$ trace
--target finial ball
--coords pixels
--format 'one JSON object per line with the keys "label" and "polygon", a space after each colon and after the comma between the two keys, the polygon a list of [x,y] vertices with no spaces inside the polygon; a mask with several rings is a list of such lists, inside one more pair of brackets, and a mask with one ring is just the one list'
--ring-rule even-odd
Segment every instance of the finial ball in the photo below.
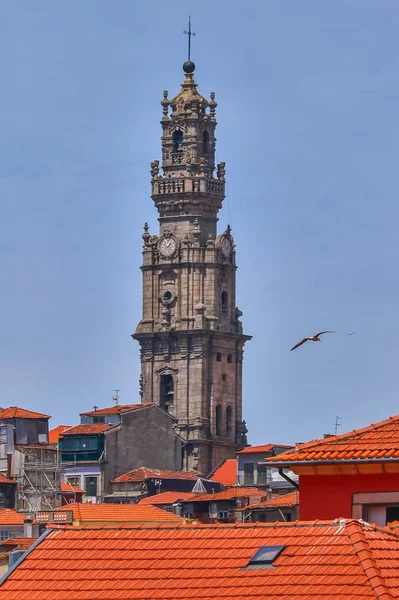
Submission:
{"label": "finial ball", "polygon": [[190,59],[183,64],[183,71],[188,74],[191,73],[193,73],[195,69],[195,65]]}

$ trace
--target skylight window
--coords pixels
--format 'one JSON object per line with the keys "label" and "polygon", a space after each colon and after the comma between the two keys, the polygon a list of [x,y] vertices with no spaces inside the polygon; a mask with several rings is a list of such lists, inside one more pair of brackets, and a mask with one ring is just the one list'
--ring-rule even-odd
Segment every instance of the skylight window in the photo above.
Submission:
{"label": "skylight window", "polygon": [[273,563],[276,559],[282,552],[282,551],[287,547],[283,545],[281,546],[262,546],[254,555],[250,560],[246,568],[267,568],[273,565]]}

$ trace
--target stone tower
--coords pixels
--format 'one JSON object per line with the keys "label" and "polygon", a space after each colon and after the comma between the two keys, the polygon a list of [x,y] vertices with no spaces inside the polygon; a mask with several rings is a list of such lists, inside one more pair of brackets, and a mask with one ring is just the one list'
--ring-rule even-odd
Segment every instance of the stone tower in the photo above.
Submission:
{"label": "stone tower", "polygon": [[159,213],[160,236],[150,234],[145,223],[143,237],[143,316],[133,336],[141,344],[141,402],[154,402],[177,418],[176,431],[187,442],[184,449],[183,468],[200,470],[205,476],[224,458],[233,456],[234,450],[246,443],[246,429],[242,417],[242,374],[243,346],[250,337],[243,334],[240,318],[242,314],[236,306],[236,279],[235,246],[229,225],[223,233],[217,234],[217,215],[225,196],[225,162],[215,166],[215,146],[216,110],[215,93],[210,93],[210,102],[199,94],[193,76],[195,64],[188,60],[183,66],[185,78],[181,91],[170,101],[165,90],[162,101],[162,168],[156,160],[151,165],[152,198]]}

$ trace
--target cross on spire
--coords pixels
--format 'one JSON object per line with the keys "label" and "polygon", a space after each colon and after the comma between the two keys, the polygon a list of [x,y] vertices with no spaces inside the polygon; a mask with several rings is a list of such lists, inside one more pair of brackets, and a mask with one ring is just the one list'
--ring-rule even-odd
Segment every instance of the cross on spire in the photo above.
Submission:
{"label": "cross on spire", "polygon": [[188,35],[188,61],[192,60],[191,59],[190,57],[191,51],[191,36],[195,36],[197,34],[191,31],[191,17],[189,14],[189,18],[188,31],[184,30],[183,33]]}

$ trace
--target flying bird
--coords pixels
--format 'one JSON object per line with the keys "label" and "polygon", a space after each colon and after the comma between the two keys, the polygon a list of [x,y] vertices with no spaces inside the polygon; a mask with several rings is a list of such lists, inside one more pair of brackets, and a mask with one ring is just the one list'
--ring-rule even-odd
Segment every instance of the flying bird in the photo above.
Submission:
{"label": "flying bird", "polygon": [[326,330],[328,331],[323,331],[318,333],[313,336],[304,338],[303,340],[298,343],[292,348],[291,347],[291,351],[294,350],[303,344],[308,341],[319,342],[321,341],[319,336],[323,334],[330,333],[337,333],[334,331]]}

